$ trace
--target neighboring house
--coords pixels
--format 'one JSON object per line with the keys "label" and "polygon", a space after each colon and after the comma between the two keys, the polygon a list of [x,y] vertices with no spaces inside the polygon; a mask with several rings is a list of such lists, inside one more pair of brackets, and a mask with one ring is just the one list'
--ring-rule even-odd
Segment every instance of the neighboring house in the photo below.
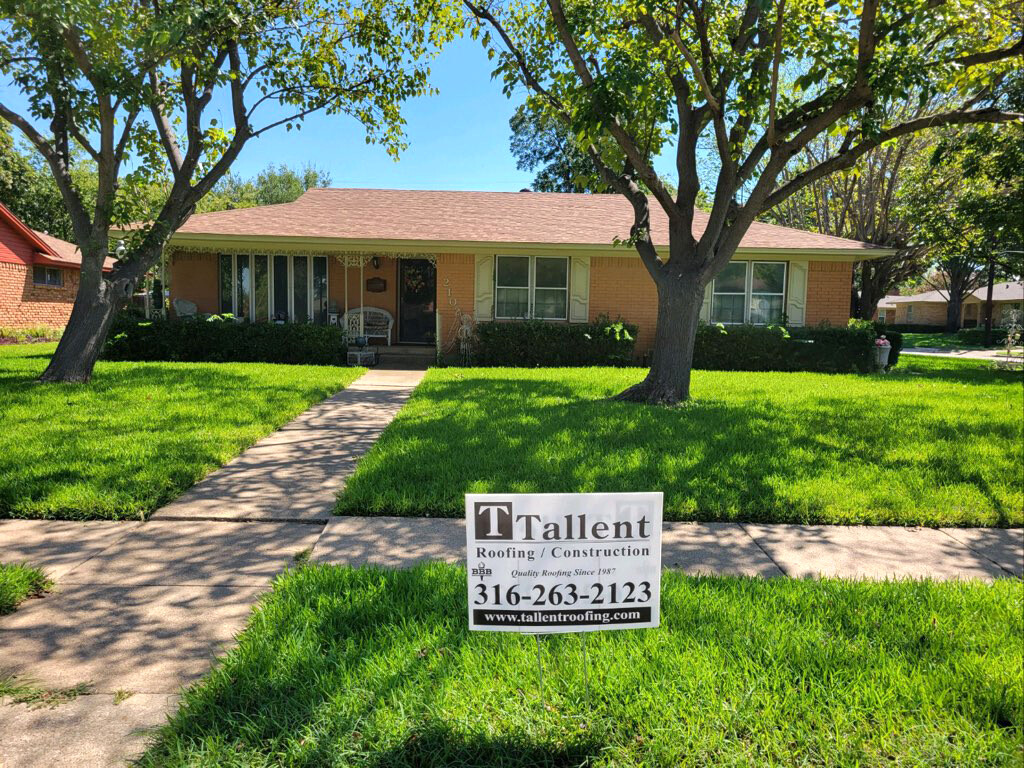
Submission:
{"label": "neighboring house", "polygon": [[[875,319],[890,324],[908,324],[944,327],[946,323],[947,292],[929,291],[911,296],[887,296],[879,303]],[[997,327],[1003,324],[1005,314],[1011,309],[1024,310],[1024,285],[1020,282],[1005,282],[993,285],[993,322]],[[965,328],[976,327],[984,324],[987,286],[983,286],[966,297],[963,303],[958,327]]]}
{"label": "neighboring house", "polygon": [[[29,228],[0,202],[0,327],[25,328],[44,326],[57,328],[66,325],[78,290],[81,261],[80,253],[75,245]],[[106,268],[114,265],[111,259]]]}
{"label": "neighboring house", "polygon": [[[630,204],[620,195],[347,189],[311,189],[293,203],[193,215],[172,238],[166,251],[172,304],[202,313],[228,312],[252,320],[333,322],[348,316],[358,328],[359,306],[383,309],[394,319],[390,343],[437,345],[443,351],[451,350],[473,322],[535,318],[564,323],[587,322],[603,316],[637,323],[639,352],[651,347],[656,322],[657,298],[655,286],[632,246],[614,242],[628,236],[633,217]],[[757,222],[744,237],[733,261],[707,289],[701,316],[706,322],[773,323],[847,325],[853,262],[891,253],[868,244]],[[667,244],[667,218],[654,206],[651,229],[657,245]],[[697,212],[694,230],[697,237],[706,224],[707,214]]]}

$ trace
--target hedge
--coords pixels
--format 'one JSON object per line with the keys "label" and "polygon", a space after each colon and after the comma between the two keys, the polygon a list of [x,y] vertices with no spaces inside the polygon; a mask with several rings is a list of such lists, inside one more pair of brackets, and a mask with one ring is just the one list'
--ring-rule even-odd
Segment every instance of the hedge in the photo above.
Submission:
{"label": "hedge", "polygon": [[[778,326],[733,325],[727,326],[702,324],[698,327],[693,366],[698,369],[744,371],[799,371],[837,373],[874,371],[876,332],[870,323],[856,322],[847,327],[801,327],[788,329]],[[890,366],[897,362],[902,338],[891,338]]]}
{"label": "hedge", "polygon": [[508,366],[512,367],[626,365],[635,364],[633,356],[637,326],[600,319],[594,323],[578,324],[564,324],[535,320],[508,322],[489,321],[476,324],[473,350],[473,362],[482,366]]}
{"label": "hedge", "polygon": [[345,365],[347,361],[345,334],[342,328],[328,325],[252,323],[218,319],[158,319],[147,321],[119,318],[110,332],[102,355],[105,359],[123,361],[239,362],[334,365]]}

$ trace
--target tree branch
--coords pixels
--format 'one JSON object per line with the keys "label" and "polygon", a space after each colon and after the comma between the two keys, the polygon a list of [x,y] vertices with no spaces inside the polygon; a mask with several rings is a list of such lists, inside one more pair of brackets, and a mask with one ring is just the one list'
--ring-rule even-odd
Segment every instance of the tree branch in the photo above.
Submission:
{"label": "tree branch", "polygon": [[1024,114],[1005,112],[995,107],[964,112],[949,112],[911,120],[881,132],[871,139],[865,140],[854,146],[843,149],[834,156],[799,174],[790,181],[770,194],[766,199],[762,211],[769,210],[780,202],[809,184],[831,173],[851,167],[859,158],[872,149],[890,140],[931,128],[954,125],[1013,122],[1024,120]]}

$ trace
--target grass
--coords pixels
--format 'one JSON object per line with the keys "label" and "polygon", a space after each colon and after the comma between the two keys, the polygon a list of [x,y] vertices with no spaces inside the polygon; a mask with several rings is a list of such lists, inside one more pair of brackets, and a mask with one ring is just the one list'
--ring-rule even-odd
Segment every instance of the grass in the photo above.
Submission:
{"label": "grass", "polygon": [[56,345],[0,346],[0,516],[74,519],[139,517],[170,501],[202,477],[304,410],[350,383],[363,369],[259,364],[97,363],[93,380],[88,385],[35,383]]}
{"label": "grass", "polygon": [[592,633],[587,639],[591,701],[585,699],[580,639],[570,635],[542,638],[546,708],[538,706],[535,641],[528,636],[467,632],[465,569],[436,563],[403,572],[310,565],[284,574],[258,608],[235,648],[184,696],[182,704],[140,763],[144,766],[340,766],[388,768],[447,766],[865,766],[1020,766],[1024,713],[1024,593],[1020,582],[975,583],[800,581],[664,575],[661,629]]}
{"label": "grass", "polygon": [[52,583],[42,570],[34,567],[22,564],[10,564],[0,563],[0,616],[13,612],[21,602],[29,598],[41,595],[51,587]]}
{"label": "grass", "polygon": [[79,683],[69,687],[48,689],[12,676],[0,677],[0,700],[7,699],[9,704],[23,704],[32,709],[52,709],[74,700],[80,696],[92,693],[93,687],[90,683]]}
{"label": "grass", "polygon": [[993,371],[987,363],[908,357],[890,375],[842,375],[695,371],[692,403],[671,410],[606,400],[643,376],[639,369],[433,369],[361,463],[338,501],[336,512],[347,514],[461,517],[466,492],[574,492],[663,490],[666,519],[943,525],[1021,525],[1024,521],[1024,380],[1019,373]]}
{"label": "grass", "polygon": [[0,344],[12,344],[33,343],[59,340],[63,333],[63,328],[41,325],[31,327],[21,328],[0,327]]}
{"label": "grass", "polygon": [[[904,348],[938,348],[972,350],[977,349],[985,349],[984,345],[966,342],[957,337],[957,333],[939,332],[926,333],[922,332],[907,332],[902,334]],[[1003,348],[1004,345],[993,345],[989,348],[998,349]]]}

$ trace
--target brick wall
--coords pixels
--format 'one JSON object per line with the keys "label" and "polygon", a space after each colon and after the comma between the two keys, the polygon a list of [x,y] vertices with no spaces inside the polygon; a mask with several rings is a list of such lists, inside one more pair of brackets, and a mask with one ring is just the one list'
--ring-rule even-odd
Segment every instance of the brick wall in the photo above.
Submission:
{"label": "brick wall", "polygon": [[218,278],[218,255],[214,253],[190,252],[174,252],[169,259],[168,273],[170,296],[173,310],[173,300],[184,299],[195,303],[200,313],[219,313]]}
{"label": "brick wall", "polygon": [[437,259],[437,310],[441,319],[441,346],[444,353],[454,352],[458,350],[458,335],[459,325],[458,317],[460,313],[473,317],[475,293],[475,254],[438,254]]}
{"label": "brick wall", "polygon": [[657,291],[654,282],[638,257],[602,257],[591,257],[590,274],[589,318],[592,322],[602,315],[607,315],[611,320],[622,319],[638,326],[636,351],[648,351],[653,344],[657,320]]}
{"label": "brick wall", "polygon": [[834,326],[846,326],[850,317],[850,307],[853,263],[849,262],[832,262],[810,261],[808,269],[807,299],[805,325],[816,325],[824,323]]}
{"label": "brick wall", "polygon": [[0,261],[0,327],[25,328],[44,326],[62,328],[67,324],[79,286],[79,269],[61,269],[63,286],[37,286],[33,284],[33,270],[31,264]]}
{"label": "brick wall", "polygon": [[945,303],[915,303],[913,307],[912,316],[908,318],[909,304],[905,302],[898,302],[896,306],[895,320],[886,320],[899,324],[915,324],[941,326],[945,326],[947,308]]}

